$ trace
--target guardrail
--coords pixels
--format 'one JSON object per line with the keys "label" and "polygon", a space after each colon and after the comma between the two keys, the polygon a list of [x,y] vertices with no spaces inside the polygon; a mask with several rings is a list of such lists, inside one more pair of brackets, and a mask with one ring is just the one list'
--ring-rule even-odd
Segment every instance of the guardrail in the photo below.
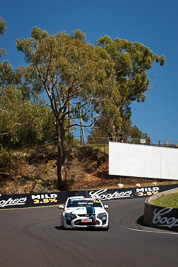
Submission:
{"label": "guardrail", "polygon": [[144,223],[147,225],[152,227],[166,230],[170,230],[178,232],[178,208],[172,208],[154,205],[155,204],[150,203],[150,201],[154,199],[163,195],[170,194],[175,192],[178,193],[178,186],[177,188],[159,193],[156,195],[152,196],[145,200],[144,217]]}

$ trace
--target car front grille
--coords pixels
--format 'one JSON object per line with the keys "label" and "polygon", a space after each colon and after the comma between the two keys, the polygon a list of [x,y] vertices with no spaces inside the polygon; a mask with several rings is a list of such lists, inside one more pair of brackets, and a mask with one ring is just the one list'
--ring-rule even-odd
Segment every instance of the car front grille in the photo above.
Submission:
{"label": "car front grille", "polygon": [[80,220],[76,220],[75,223],[75,225],[80,226],[86,226],[84,225],[88,226],[86,225],[91,226],[99,225],[100,224],[99,221],[94,222],[96,221],[88,222],[83,222]]}

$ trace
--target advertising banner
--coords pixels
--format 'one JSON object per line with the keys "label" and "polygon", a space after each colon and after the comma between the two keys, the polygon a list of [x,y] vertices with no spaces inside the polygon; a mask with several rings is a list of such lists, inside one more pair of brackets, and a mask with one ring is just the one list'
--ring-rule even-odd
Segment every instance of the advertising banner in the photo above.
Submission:
{"label": "advertising banner", "polygon": [[152,186],[148,187],[127,188],[103,189],[95,190],[67,191],[47,193],[37,194],[24,194],[4,195],[0,195],[0,209],[15,208],[33,207],[38,206],[45,206],[56,205],[65,203],[66,199],[71,196],[80,196],[96,198],[103,200],[101,201],[109,200],[113,200],[135,198],[146,197],[168,190],[178,187],[177,183],[173,185]]}
{"label": "advertising banner", "polygon": [[178,209],[175,208],[163,207],[152,205],[149,204],[151,203],[145,203],[144,216],[144,223],[149,226],[156,228],[167,230],[177,231],[178,233]]}
{"label": "advertising banner", "polygon": [[155,179],[178,180],[178,149],[176,148],[158,147],[145,145],[113,142],[109,142],[109,175],[116,175],[132,177],[148,178]]}

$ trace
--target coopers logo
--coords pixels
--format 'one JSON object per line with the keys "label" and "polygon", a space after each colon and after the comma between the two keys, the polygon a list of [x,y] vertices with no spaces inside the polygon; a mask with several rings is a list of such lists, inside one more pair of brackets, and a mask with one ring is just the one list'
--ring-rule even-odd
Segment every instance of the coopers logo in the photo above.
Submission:
{"label": "coopers logo", "polygon": [[89,194],[92,198],[97,198],[103,200],[119,199],[120,198],[130,198],[132,195],[132,190],[125,191],[121,192],[116,191],[113,193],[111,193],[107,192],[107,189],[101,189],[97,191],[90,191]]}
{"label": "coopers logo", "polygon": [[57,194],[40,194],[36,195],[32,195],[31,197],[34,202],[34,204],[41,204],[52,203],[56,203],[57,201]]}
{"label": "coopers logo", "polygon": [[10,206],[18,206],[25,205],[26,201],[27,201],[27,197],[23,197],[25,198],[14,198],[16,199],[10,198],[6,200],[0,200],[0,208],[2,208]]}
{"label": "coopers logo", "polygon": [[153,224],[157,224],[157,226],[162,227],[166,227],[171,228],[177,226],[178,226],[178,218],[172,216],[170,217],[169,213],[174,209],[172,208],[162,208],[161,210],[157,209],[154,210]]}

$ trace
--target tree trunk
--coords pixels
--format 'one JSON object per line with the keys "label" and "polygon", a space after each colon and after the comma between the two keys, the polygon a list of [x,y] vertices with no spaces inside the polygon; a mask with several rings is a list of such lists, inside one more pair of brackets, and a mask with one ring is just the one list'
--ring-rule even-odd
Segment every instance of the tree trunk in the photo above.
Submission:
{"label": "tree trunk", "polygon": [[65,137],[65,130],[62,123],[60,126],[58,121],[56,121],[56,125],[57,139],[58,157],[57,162],[57,189],[63,191],[61,190],[65,190],[65,181],[62,180],[62,168],[64,165],[66,161],[67,156],[66,152]]}
{"label": "tree trunk", "polygon": [[57,159],[57,189],[63,191],[65,190],[65,183],[62,179],[62,166],[60,160],[61,159]]}

